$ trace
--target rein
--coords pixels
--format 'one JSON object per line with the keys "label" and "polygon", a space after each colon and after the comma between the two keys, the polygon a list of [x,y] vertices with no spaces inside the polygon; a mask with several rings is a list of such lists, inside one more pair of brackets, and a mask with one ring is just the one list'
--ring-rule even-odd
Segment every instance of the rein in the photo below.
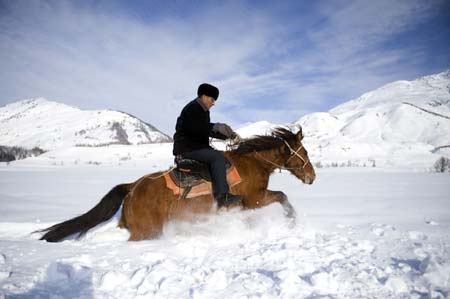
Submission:
{"label": "rein", "polygon": [[[265,158],[257,152],[254,153],[265,161],[275,166],[280,169],[289,170],[295,170],[299,169],[304,170],[304,169],[309,162],[310,164],[310,160],[308,159],[303,158],[299,153],[299,151],[303,148],[302,144],[296,151],[291,147],[287,141],[283,140],[285,144],[286,144],[290,151],[291,156],[286,160],[285,165],[280,165],[269,160]],[[287,167],[285,166],[289,161],[292,157],[297,156],[303,162],[303,166],[301,167]]]}

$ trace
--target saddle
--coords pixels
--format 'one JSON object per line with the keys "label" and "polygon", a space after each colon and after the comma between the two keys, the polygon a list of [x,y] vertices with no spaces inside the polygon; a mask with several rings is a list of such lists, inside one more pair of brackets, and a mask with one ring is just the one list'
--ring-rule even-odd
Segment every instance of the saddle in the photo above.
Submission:
{"label": "saddle", "polygon": [[[212,193],[211,175],[207,164],[195,160],[176,157],[175,162],[177,167],[172,171],[164,176],[166,181],[166,186],[173,191],[175,195],[180,195],[180,199],[191,198]],[[236,168],[227,160],[226,162],[227,180],[230,187],[234,186],[241,182],[240,176]]]}

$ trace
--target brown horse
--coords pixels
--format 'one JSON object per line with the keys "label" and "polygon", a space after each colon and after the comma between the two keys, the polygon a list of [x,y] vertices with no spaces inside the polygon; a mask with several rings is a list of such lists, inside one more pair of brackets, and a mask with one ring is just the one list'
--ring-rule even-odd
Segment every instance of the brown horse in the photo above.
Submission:
{"label": "brown horse", "polygon": [[[171,219],[189,219],[196,213],[210,213],[217,210],[212,195],[206,195],[182,200],[167,187],[163,176],[165,172],[159,172],[142,177],[133,183],[119,185],[113,188],[96,206],[86,213],[70,220],[57,224],[41,231],[46,233],[40,239],[55,243],[77,232],[79,237],[96,225],[111,218],[119,209],[123,202],[122,213],[119,226],[128,229],[131,234],[129,240],[140,240],[154,238],[162,233],[163,225]],[[268,136],[258,136],[254,138],[240,141],[233,150],[224,152],[225,157],[237,168],[243,182],[231,188],[232,193],[244,196],[244,201],[235,205],[245,209],[260,208],[275,202],[280,203],[284,209],[287,217],[295,218],[295,212],[286,195],[280,191],[272,191],[267,189],[270,175],[277,169],[285,169],[305,183],[312,184],[315,178],[315,171],[301,142],[303,138],[301,127],[297,134],[283,128],[277,128]]]}

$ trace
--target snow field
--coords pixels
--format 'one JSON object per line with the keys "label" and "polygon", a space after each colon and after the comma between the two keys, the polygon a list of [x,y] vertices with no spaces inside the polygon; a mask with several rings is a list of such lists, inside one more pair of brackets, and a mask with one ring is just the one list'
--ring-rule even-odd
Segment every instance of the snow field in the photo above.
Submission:
{"label": "snow field", "polygon": [[4,218],[0,224],[0,297],[11,298],[448,298],[450,290],[449,182],[450,174],[414,173],[390,170],[346,169],[319,169],[316,183],[308,187],[286,173],[273,175],[270,188],[286,192],[298,215],[295,226],[285,218],[281,206],[274,205],[255,211],[232,211],[215,215],[201,215],[193,222],[169,222],[161,239],[137,242],[127,242],[128,232],[116,227],[120,211],[109,221],[100,225],[78,240],[72,238],[61,243],[52,244],[38,241],[39,235],[31,232],[87,211],[115,184],[132,180],[145,173],[144,168],[106,167],[22,167],[1,167],[0,172],[0,200]]}
{"label": "snow field", "polygon": [[[82,242],[67,241],[57,245],[33,242],[31,251],[22,244],[2,246],[8,264],[22,270],[18,273],[11,269],[2,282],[2,290],[8,292],[7,298],[33,298],[37,295],[44,297],[51,295],[55,298],[115,298],[131,297],[136,298],[241,298],[428,298],[446,298],[448,294],[450,265],[444,258],[450,253],[448,247],[437,248],[425,241],[412,240],[405,234],[399,233],[394,241],[390,238],[373,240],[360,239],[351,228],[344,228],[337,232],[305,232],[300,226],[293,229],[279,229],[277,235],[268,235],[262,239],[257,238],[226,243],[221,236],[178,236],[168,239],[130,243],[120,241]],[[37,267],[25,268],[24,263],[28,260]],[[7,281],[14,281],[19,278],[22,282],[18,285]],[[40,266],[37,261],[45,261]]]}

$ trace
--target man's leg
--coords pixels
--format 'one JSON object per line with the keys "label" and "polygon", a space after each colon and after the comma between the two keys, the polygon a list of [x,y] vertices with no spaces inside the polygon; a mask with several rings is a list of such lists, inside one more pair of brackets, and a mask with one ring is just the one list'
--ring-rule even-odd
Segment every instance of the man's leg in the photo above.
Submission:
{"label": "man's leg", "polygon": [[215,197],[229,192],[229,188],[226,177],[226,159],[221,152],[212,149],[201,149],[182,154],[183,157],[205,163],[209,165],[213,187],[213,192]]}
{"label": "man's leg", "polygon": [[213,188],[214,197],[217,202],[219,208],[223,206],[227,206],[234,203],[243,200],[242,196],[237,195],[233,195],[229,193],[229,188],[226,177],[226,159],[221,152],[217,151],[213,149],[202,149],[182,154],[183,157],[186,158],[197,160],[197,161],[206,163],[209,165],[211,176]]}

